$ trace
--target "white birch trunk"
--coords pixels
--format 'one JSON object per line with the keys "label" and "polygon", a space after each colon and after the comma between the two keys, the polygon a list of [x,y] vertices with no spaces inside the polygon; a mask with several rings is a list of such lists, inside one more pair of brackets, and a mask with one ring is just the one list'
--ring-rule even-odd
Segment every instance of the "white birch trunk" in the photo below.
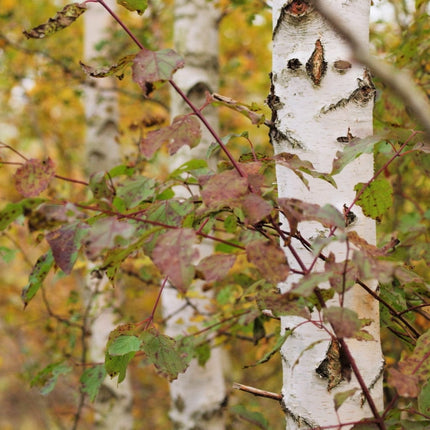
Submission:
{"label": "white birch trunk", "polygon": [[[348,46],[306,1],[274,0],[273,5],[273,65],[271,102],[274,112],[275,127],[270,131],[275,153],[289,152],[313,163],[316,170],[330,173],[335,155],[345,144],[337,141],[338,137],[347,135],[349,129],[354,136],[365,137],[372,134],[373,84],[367,82],[368,76],[362,66],[354,63]],[[283,345],[281,353],[283,364],[283,400],[287,417],[287,429],[302,429],[333,425],[342,422],[353,422],[372,415],[354,375],[349,383],[345,380],[329,392],[326,379],[320,378],[316,370],[326,356],[330,340],[326,333],[307,322],[294,332]],[[337,207],[341,212],[344,204],[349,205],[355,197],[354,184],[369,181],[373,173],[373,155],[366,154],[361,156],[335,177],[338,189],[321,180],[309,178],[309,191],[292,171],[277,165],[277,176],[279,197],[295,198],[322,205],[329,203]],[[374,322],[368,329],[376,340],[371,342],[346,340],[378,408],[382,408],[382,373],[383,363],[379,339],[378,303],[356,285],[346,295],[345,306],[357,312],[360,317],[372,318]],[[338,19],[352,24],[357,36],[366,43],[368,39],[368,25],[370,0],[325,0],[325,6],[335,8]],[[375,243],[375,222],[362,214],[356,205],[353,210],[358,220],[352,228],[369,242]],[[316,222],[299,223],[299,229],[303,237],[308,240],[320,233],[323,227]],[[355,387],[359,390],[340,407],[336,415],[333,400],[333,395]],[[339,242],[329,249],[335,253],[337,263],[346,258],[346,245]],[[297,317],[281,317],[282,330],[295,327],[304,320]],[[294,241],[294,245],[307,267],[314,258],[309,252]],[[291,274],[287,281],[279,287],[283,293],[299,278]],[[290,266],[300,270],[291,254],[286,250]],[[369,84],[370,89],[359,90],[361,84]],[[282,219],[283,226],[288,226],[288,220]],[[334,63],[341,60],[349,63]],[[324,269],[317,265],[315,269]]]}
{"label": "white birch trunk", "polygon": [[[205,102],[205,91],[215,92],[218,85],[218,34],[217,23],[220,13],[214,8],[212,3],[205,0],[176,0],[175,5],[174,36],[175,48],[184,58],[186,63],[185,68],[179,70],[174,77],[175,81],[188,97],[199,107]],[[193,359],[187,371],[170,384],[170,391],[172,402],[170,416],[175,429],[188,430],[221,430],[225,429],[223,407],[226,395],[222,364],[222,349],[216,348],[211,350],[211,357],[203,368]],[[172,286],[168,285],[163,293],[163,314],[170,317],[167,321],[166,334],[173,336],[187,333],[187,328],[193,325],[192,318],[195,312],[190,306],[183,307],[186,303]],[[207,130],[202,130],[202,138],[199,145],[191,150],[185,146],[174,156],[169,159],[169,170],[171,171],[190,159],[205,157],[211,138]],[[201,282],[195,282],[192,287],[193,291],[199,295],[199,299],[193,298],[192,303],[203,314],[210,310],[211,294],[200,291]],[[188,112],[184,101],[172,93],[171,118]],[[215,108],[210,107],[205,109],[204,113],[210,124],[216,129],[219,124]],[[200,258],[211,253],[212,244],[202,243],[199,247]],[[177,186],[176,196],[189,196],[188,191]]]}
{"label": "white birch trunk", "polygon": [[[90,174],[99,171],[108,171],[120,162],[120,154],[119,147],[116,141],[118,120],[118,101],[116,91],[107,91],[115,86],[114,78],[91,79],[92,86],[85,86],[85,110],[87,123],[86,134],[86,159],[87,169]],[[116,326],[116,316],[114,312],[114,302],[118,301],[106,276],[96,272],[87,276],[86,285],[88,300],[92,301],[91,318],[92,316],[91,335],[89,342],[89,351],[92,362],[104,362],[105,348],[109,334]],[[133,399],[130,379],[127,375],[124,381],[120,384],[108,377],[103,384],[94,404],[95,410],[95,429],[106,429],[130,430],[133,426],[132,407]],[[84,16],[85,33],[84,42],[84,56],[86,61],[93,65],[92,58],[104,54],[95,50],[95,46],[109,36],[107,31],[113,20],[99,4],[88,4],[88,10]],[[116,0],[104,0],[114,10],[116,6]],[[93,269],[90,262],[88,270]]]}

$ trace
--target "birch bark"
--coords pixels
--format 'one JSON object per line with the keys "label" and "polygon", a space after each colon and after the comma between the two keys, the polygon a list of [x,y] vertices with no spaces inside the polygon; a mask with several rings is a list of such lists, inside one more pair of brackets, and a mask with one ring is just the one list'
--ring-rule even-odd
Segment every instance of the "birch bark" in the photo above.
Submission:
{"label": "birch bark", "polygon": [[[118,102],[114,78],[92,79],[91,86],[87,86],[85,90],[85,111],[87,124],[86,133],[86,166],[89,174],[101,171],[108,171],[120,162],[120,154],[119,147],[116,141],[118,118]],[[118,298],[114,296],[112,288],[106,276],[95,272],[87,276],[86,285],[86,295],[91,304],[91,336],[89,340],[89,351],[92,362],[103,362],[105,348],[109,334],[116,326],[116,316],[113,310],[115,301],[118,302]],[[95,429],[107,429],[130,430],[133,426],[132,407],[133,399],[130,379],[128,375],[121,384],[109,378],[105,380],[95,401]],[[112,23],[112,19],[100,5],[90,3],[84,17],[85,34],[84,41],[84,56],[86,61],[91,62],[97,56],[104,55],[95,47],[108,37],[107,31]],[[116,0],[104,0],[112,9],[116,8]],[[93,265],[89,262],[89,272]]]}
{"label": "birch bark", "polygon": [[[219,13],[211,2],[204,0],[175,0],[174,38],[176,51],[184,57],[186,64],[184,68],[177,71],[174,78],[178,85],[197,107],[204,104],[206,91],[215,92],[218,85],[218,27]],[[223,406],[226,394],[222,365],[222,352],[218,347],[211,351],[211,357],[203,368],[193,359],[187,371],[170,384],[170,391],[172,402],[170,416],[175,429],[188,430],[221,430],[225,428]],[[201,291],[201,283],[195,282],[192,286],[193,292],[198,298],[192,299],[193,309],[180,297],[172,285],[168,285],[163,292],[163,314],[169,317],[167,321],[166,333],[171,336],[187,333],[187,328],[194,324],[192,318],[196,309],[204,315],[210,310],[211,294]],[[211,138],[207,130],[202,130],[202,138],[200,144],[191,150],[187,147],[182,147],[175,156],[169,159],[169,170],[171,171],[190,159],[204,159]],[[184,101],[172,92],[171,109],[171,118],[189,112]],[[204,112],[209,123],[216,129],[218,125],[217,113],[213,107],[207,107]],[[208,243],[202,243],[199,247],[200,258],[210,254],[213,247]],[[189,192],[182,187],[174,189],[177,197],[189,197]]]}
{"label": "birch bark", "polygon": [[[275,153],[289,152],[313,163],[316,170],[330,173],[335,155],[346,144],[339,141],[338,137],[347,136],[349,132],[358,137],[365,137],[372,134],[372,113],[374,98],[374,88],[369,74],[361,65],[354,63],[349,46],[338,36],[313,8],[311,1],[287,0],[274,0],[273,5],[273,56],[272,87],[269,99],[272,108],[274,124],[270,133]],[[372,415],[360,389],[335,412],[333,400],[335,394],[360,386],[353,375],[350,382],[344,381],[329,392],[326,379],[320,377],[316,370],[326,357],[330,340],[324,331],[309,323],[303,323],[286,341],[281,350],[283,365],[283,401],[286,412],[288,429],[314,428],[359,420]],[[321,180],[310,178],[309,189],[287,168],[277,165],[278,197],[297,198],[307,202],[322,205],[330,203],[342,211],[344,204],[349,205],[355,197],[354,184],[369,181],[373,173],[373,155],[367,154],[361,156],[335,177],[338,189]],[[347,343],[378,408],[382,409],[382,386],[381,375],[383,363],[379,339],[378,303],[359,287],[355,286],[346,294],[344,306],[357,312],[360,318],[371,318],[373,322],[369,329],[376,341],[366,342],[347,338]],[[368,25],[370,1],[356,0],[325,0],[325,5],[335,10],[339,20],[350,23],[359,38],[368,44]],[[357,223],[351,228],[371,243],[375,243],[375,222],[362,214],[359,207],[354,206]],[[323,231],[321,225],[313,222],[299,223],[301,235],[310,241]],[[330,248],[339,263],[347,257],[346,243],[336,242]],[[282,330],[295,328],[305,320],[297,317],[282,317],[281,322]],[[309,267],[314,257],[298,243],[293,243],[305,265]],[[290,275],[286,282],[280,285],[281,292],[288,291],[298,276]],[[291,267],[301,270],[293,256],[285,250]],[[282,218],[282,225],[287,229],[288,221]],[[333,303],[339,307],[339,299]],[[314,270],[322,269],[317,264]]]}

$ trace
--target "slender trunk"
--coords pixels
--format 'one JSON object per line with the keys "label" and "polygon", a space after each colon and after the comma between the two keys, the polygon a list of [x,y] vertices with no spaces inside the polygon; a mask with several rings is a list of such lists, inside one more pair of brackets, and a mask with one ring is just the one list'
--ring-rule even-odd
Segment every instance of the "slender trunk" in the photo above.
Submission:
{"label": "slender trunk", "polygon": [[[86,161],[87,169],[90,174],[100,171],[108,171],[120,162],[120,151],[116,141],[118,117],[118,102],[115,90],[109,91],[115,87],[115,78],[105,78],[100,80],[92,79],[92,87],[87,86],[85,90],[85,108],[87,124],[86,143]],[[87,299],[92,301],[92,313],[91,336],[89,340],[89,349],[92,362],[103,362],[105,348],[109,334],[116,326],[116,316],[113,310],[119,299],[115,296],[106,276],[93,271],[86,279],[86,293]],[[118,385],[116,380],[106,379],[95,402],[95,429],[110,429],[129,430],[133,427],[132,406],[132,388],[128,375],[123,382]],[[84,55],[86,61],[94,61],[94,57],[102,54],[96,50],[96,45],[109,37],[107,31],[112,22],[110,17],[103,8],[96,4],[89,4],[85,17],[85,32]],[[117,3],[113,0],[106,1],[112,9]],[[89,272],[94,265],[89,262]]]}
{"label": "slender trunk", "polygon": [[[220,15],[211,2],[203,0],[176,0],[175,5],[174,37],[176,50],[185,58],[186,66],[175,74],[175,81],[192,101],[198,106],[204,105],[206,91],[214,92],[218,85],[218,37],[217,22]],[[192,361],[187,371],[170,384],[170,392],[172,400],[170,415],[175,429],[192,430],[221,430],[225,428],[223,406],[226,395],[222,366],[222,350],[217,348],[211,350],[211,357],[204,366],[200,366],[196,360]],[[193,307],[187,306],[184,300],[171,285],[163,291],[163,314],[169,316],[165,332],[172,336],[187,333],[187,328],[194,324],[192,318],[196,309],[204,314],[210,310],[211,294],[201,291],[201,283],[195,282],[191,288],[199,294],[200,299],[192,299]],[[204,158],[211,139],[207,131],[203,130],[201,143],[192,150],[184,146],[176,155],[169,160],[169,167],[171,171],[188,160],[196,158]],[[172,94],[171,113],[173,117],[188,112],[185,104],[177,95]],[[218,120],[215,110],[211,107],[205,109],[205,116],[213,127],[217,128]],[[202,243],[199,247],[200,256],[203,257],[211,252],[211,243]],[[175,191],[177,196],[188,196],[187,190],[178,187]]]}
{"label": "slender trunk", "polygon": [[[372,134],[372,112],[374,97],[374,88],[369,75],[363,67],[353,62],[349,47],[316,12],[308,1],[274,0],[273,5],[273,56],[272,89],[269,98],[273,112],[274,125],[271,131],[271,140],[276,153],[289,152],[313,163],[316,170],[330,173],[335,155],[345,145],[339,137],[355,136],[364,137]],[[314,428],[359,420],[372,414],[354,375],[349,383],[346,379],[329,391],[327,379],[319,375],[316,371],[327,356],[330,340],[326,332],[311,323],[303,323],[286,341],[281,351],[283,364],[283,400],[286,412],[288,429]],[[337,207],[341,212],[345,203],[348,207],[355,197],[354,185],[369,180],[373,173],[373,155],[367,154],[360,157],[335,177],[338,189],[321,180],[310,178],[308,190],[291,170],[277,165],[277,176],[279,197],[297,198],[307,202],[323,205],[329,203]],[[372,318],[373,322],[368,329],[376,340],[369,342],[348,339],[347,344],[378,408],[382,408],[382,385],[381,376],[383,365],[379,339],[378,303],[359,287],[355,285],[346,295],[343,306],[356,311],[360,317]],[[364,41],[368,41],[368,23],[370,0],[327,0],[327,5],[336,9],[338,18],[353,25],[357,35]],[[358,207],[353,208],[358,220],[352,228],[369,242],[375,243],[375,222],[363,215]],[[310,241],[322,233],[322,226],[314,222],[299,223],[299,229],[303,237]],[[339,263],[349,257],[345,242],[336,242],[329,248]],[[359,388],[336,412],[333,401],[334,395],[353,388]],[[294,241],[294,246],[304,264],[308,267],[315,257]],[[296,327],[305,320],[297,317],[281,317],[282,330]],[[297,276],[292,275],[280,287],[282,292],[288,291]],[[301,270],[293,256],[286,250],[291,267]],[[323,270],[322,263],[318,263],[314,269]],[[282,218],[283,225],[287,228],[288,221]],[[333,304],[339,306],[337,297]],[[319,315],[313,315],[315,321]]]}

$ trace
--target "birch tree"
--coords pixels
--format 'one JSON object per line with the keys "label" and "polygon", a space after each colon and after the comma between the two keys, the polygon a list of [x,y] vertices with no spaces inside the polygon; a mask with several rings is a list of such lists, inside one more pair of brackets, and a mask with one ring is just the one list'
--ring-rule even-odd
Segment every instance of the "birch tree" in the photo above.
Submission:
{"label": "birch tree", "polygon": [[[319,172],[330,172],[337,152],[355,137],[364,138],[372,135],[372,113],[375,91],[369,71],[354,61],[354,55],[349,46],[314,9],[310,1],[273,1],[273,60],[272,87],[269,99],[273,114],[273,123],[270,136],[276,154],[290,153],[310,162]],[[370,417],[382,409],[382,378],[383,362],[379,339],[378,303],[359,286],[355,285],[345,294],[341,294],[330,302],[328,309],[323,309],[324,324],[318,312],[312,316],[313,324],[299,317],[281,317],[282,331],[293,330],[282,348],[283,374],[283,397],[288,429],[309,428],[355,422],[365,417]],[[338,188],[323,180],[310,178],[308,187],[290,170],[280,165],[276,166],[279,198],[294,198],[322,206],[328,203],[343,212],[352,225],[346,230],[354,230],[370,243],[375,243],[375,222],[364,215],[358,207],[348,211],[356,196],[354,186],[359,182],[366,183],[373,176],[373,156],[365,153],[334,177]],[[355,35],[367,45],[370,1],[348,1],[333,0],[325,2],[336,12],[337,20],[353,23]],[[341,325],[331,324],[338,339],[331,339],[323,325],[330,320],[330,310],[338,314],[340,321],[350,310],[357,313],[359,318],[370,318],[372,322],[367,329],[374,340],[343,339]],[[344,239],[333,236],[335,230],[321,229],[321,225],[314,222],[302,222],[300,226],[300,235],[311,243],[319,236],[321,242],[332,239],[329,249],[333,263],[339,263],[350,257],[352,250]],[[295,250],[287,245],[285,249],[290,267],[309,274],[311,269],[318,272],[323,266],[304,245],[293,239]],[[333,357],[340,362],[342,353],[353,359],[357,369],[342,370],[336,375],[333,369]],[[334,406],[335,394],[349,391],[350,395],[338,410]],[[291,274],[286,282],[280,284],[281,292],[287,292],[300,275]],[[363,383],[370,392],[373,404],[363,400]],[[288,219],[281,218],[282,226],[288,226]],[[374,291],[377,285],[374,281],[370,286]]]}
{"label": "birch tree", "polygon": [[[176,73],[175,80],[195,106],[204,106],[207,94],[216,91],[218,84],[218,21],[221,15],[212,2],[201,0],[176,0],[174,12],[174,34],[175,50],[182,55],[185,61],[185,67]],[[202,367],[195,358],[185,373],[178,376],[178,379],[170,383],[170,392],[172,403],[170,415],[176,429],[197,429],[220,430],[225,428],[223,408],[223,404],[226,394],[222,364],[222,349],[213,347],[210,358]],[[202,281],[194,281],[193,294],[196,298],[191,299],[192,306],[188,306],[184,299],[171,284],[163,292],[163,311],[167,319],[166,333],[173,337],[187,333],[187,329],[195,325],[193,318],[196,310],[206,316],[210,310],[212,294],[201,291]],[[169,158],[169,170],[172,171],[190,159],[204,159],[211,140],[211,134],[203,129],[200,144],[191,150],[188,146],[182,147],[178,153]],[[178,94],[172,91],[171,98],[171,114],[172,118],[189,112],[188,106]],[[211,105],[204,110],[205,117],[214,129],[218,129],[218,120],[216,110]],[[200,258],[209,255],[213,249],[212,245],[204,240],[199,246]],[[189,197],[189,191],[183,187],[175,187],[176,197]],[[194,187],[193,192],[199,192]]]}
{"label": "birch tree", "polygon": [[[117,142],[119,111],[117,94],[115,90],[115,77],[108,77],[104,79],[91,79],[91,85],[87,85],[85,89],[85,109],[87,125],[86,130],[86,161],[88,173],[93,174],[103,175],[120,162],[120,151]],[[114,303],[118,301],[118,291],[113,290],[107,276],[94,269],[87,278],[87,306],[91,306],[91,338],[89,342],[91,361],[100,362],[104,360],[106,343],[110,332],[115,328],[117,317],[114,310]],[[131,411],[133,399],[130,379],[128,375],[120,386],[117,381],[110,378],[106,379],[95,402],[96,414],[96,427],[102,429],[117,429],[126,430],[132,428],[133,420]],[[84,20],[85,31],[84,44],[84,53],[85,61],[94,62],[105,52],[96,47],[109,37],[109,29],[112,25],[112,18],[97,4],[89,4]],[[113,0],[106,2],[114,11],[117,3]],[[95,268],[94,263],[89,262],[89,269]]]}

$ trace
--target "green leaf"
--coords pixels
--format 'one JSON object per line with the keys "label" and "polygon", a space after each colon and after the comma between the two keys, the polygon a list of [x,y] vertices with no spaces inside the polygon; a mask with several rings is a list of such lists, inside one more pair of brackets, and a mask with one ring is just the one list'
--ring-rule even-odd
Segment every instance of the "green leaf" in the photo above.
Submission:
{"label": "green leaf", "polygon": [[418,396],[418,408],[421,413],[427,416],[430,416],[430,384],[428,381],[421,389],[421,390]]}
{"label": "green leaf", "polygon": [[353,388],[351,389],[343,392],[339,392],[334,395],[334,400],[335,410],[337,411],[345,401],[355,393],[358,389],[359,388]]}
{"label": "green leaf", "polygon": [[146,0],[117,0],[117,3],[122,6],[131,11],[135,11],[140,15],[142,15],[146,9],[148,5],[148,1]]}
{"label": "green leaf", "polygon": [[54,18],[50,18],[47,23],[38,26],[30,30],[22,32],[28,38],[33,38],[40,39],[51,35],[69,26],[80,16],[87,10],[85,3],[72,3],[66,5],[63,9],[56,14]]}
{"label": "green leaf", "polygon": [[133,81],[137,83],[144,91],[147,96],[152,92],[155,83],[162,82],[172,79],[173,73],[180,68],[184,67],[185,64],[183,59],[176,52],[171,49],[165,49],[158,51],[153,51],[143,48],[136,56],[133,62],[132,71]]}
{"label": "green leaf", "polygon": [[107,353],[105,357],[105,369],[108,375],[112,378],[118,376],[118,383],[120,383],[125,379],[127,367],[130,362],[134,356],[136,352],[131,352],[124,355],[118,356],[113,356]]}
{"label": "green leaf", "polygon": [[51,392],[54,388],[60,375],[64,375],[72,371],[72,367],[68,366],[61,361],[59,362],[50,364],[36,375],[31,382],[31,386],[38,386],[42,395],[46,395]]}
{"label": "green leaf", "polygon": [[333,327],[336,335],[340,338],[356,338],[359,340],[366,338],[366,340],[371,340],[372,336],[362,330],[362,327],[369,325],[370,320],[358,318],[357,313],[347,308],[333,306],[323,309],[324,321],[329,322]]}
{"label": "green leaf", "polygon": [[130,352],[135,352],[140,350],[141,342],[138,337],[130,335],[121,335],[114,339],[110,345],[108,351],[110,355],[124,355]]}
{"label": "green leaf", "polygon": [[352,139],[345,147],[343,151],[339,151],[336,153],[336,157],[333,162],[332,170],[331,175],[336,175],[340,173],[348,164],[357,158],[364,153],[372,153],[375,145],[383,139],[382,135],[373,135],[362,139],[358,138]]}
{"label": "green leaf", "polygon": [[17,252],[17,250],[7,248],[7,247],[0,246],[0,259],[4,261],[5,263],[9,263],[13,261]]}
{"label": "green leaf", "polygon": [[245,406],[241,405],[235,405],[230,408],[231,412],[247,422],[263,430],[271,430],[269,424],[267,420],[260,412],[252,411],[248,410]]}
{"label": "green leaf", "polygon": [[[388,211],[392,204],[392,196],[393,192],[391,184],[385,179],[377,179],[372,182],[369,185],[363,192],[356,203],[362,208],[364,214],[374,219],[378,219]],[[363,189],[364,183],[359,183],[353,189],[358,193]]]}
{"label": "green leaf", "polygon": [[38,259],[29,276],[29,280],[27,284],[23,289],[21,295],[25,308],[30,301],[35,295],[45,279],[54,264],[54,259],[51,249],[47,252]]}
{"label": "green leaf", "polygon": [[81,384],[81,391],[89,396],[91,402],[94,402],[101,386],[107,374],[105,368],[103,364],[100,364],[93,367],[86,369],[81,376],[80,380]]}
{"label": "green leaf", "polygon": [[143,176],[136,178],[131,178],[124,181],[120,184],[118,184],[116,191],[116,198],[122,200],[126,208],[130,209],[136,206],[140,203],[145,200],[153,197],[155,193],[155,187],[156,183],[154,179]]}
{"label": "green leaf", "polygon": [[187,368],[192,358],[191,354],[181,350],[178,346],[178,343],[172,338],[154,331],[146,331],[141,335],[142,343],[141,350],[144,351],[150,362],[152,362],[160,374],[166,377],[170,382],[176,379],[179,373],[183,373]]}
{"label": "green leaf", "polygon": [[81,67],[86,74],[91,77],[98,78],[104,78],[110,76],[115,76],[120,79],[122,79],[124,75],[124,72],[127,67],[132,65],[136,54],[132,54],[123,57],[118,60],[118,62],[108,67],[100,68],[97,69],[93,67],[87,65],[80,61],[79,63]]}

